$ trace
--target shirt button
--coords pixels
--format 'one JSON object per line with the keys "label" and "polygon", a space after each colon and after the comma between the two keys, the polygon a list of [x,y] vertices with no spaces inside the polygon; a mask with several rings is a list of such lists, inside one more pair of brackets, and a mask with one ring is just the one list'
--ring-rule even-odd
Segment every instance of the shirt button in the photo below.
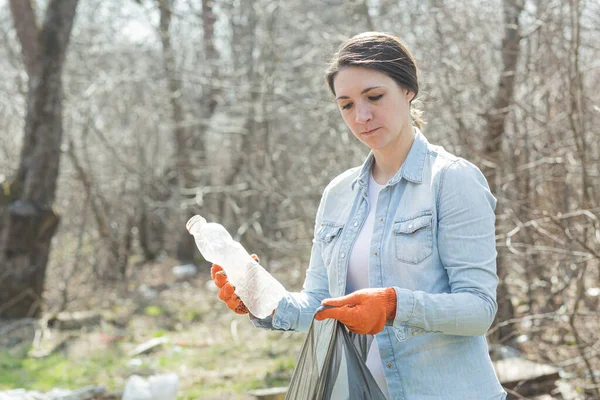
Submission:
{"label": "shirt button", "polygon": [[387,365],[388,368],[392,368],[393,367],[393,363],[389,362]]}
{"label": "shirt button", "polygon": [[358,226],[358,222],[354,222],[354,226],[357,227]]}
{"label": "shirt button", "polygon": [[377,251],[373,253],[375,254],[373,255],[378,256],[378,252]]}
{"label": "shirt button", "polygon": [[341,258],[345,258],[346,254],[345,256],[345,253],[342,253],[341,256]]}
{"label": "shirt button", "polygon": [[411,225],[408,226],[409,229],[413,227],[412,223]]}
{"label": "shirt button", "polygon": [[382,222],[385,220],[382,218],[380,218],[379,221]]}

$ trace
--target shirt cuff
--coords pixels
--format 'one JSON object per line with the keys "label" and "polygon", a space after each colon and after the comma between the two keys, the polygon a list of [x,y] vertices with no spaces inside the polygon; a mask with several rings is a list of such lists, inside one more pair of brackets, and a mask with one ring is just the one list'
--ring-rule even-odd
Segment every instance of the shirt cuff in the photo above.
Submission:
{"label": "shirt cuff", "polygon": [[415,299],[414,294],[411,290],[395,287],[397,304],[396,309],[396,315],[392,325],[396,328],[399,328],[409,324],[414,312],[415,304]]}
{"label": "shirt cuff", "polygon": [[415,326],[413,321],[415,306],[415,296],[413,291],[394,287],[396,291],[397,301],[396,317],[393,322],[394,334],[398,341],[402,342],[416,336],[427,333],[444,333],[440,331],[426,331],[425,329]]}
{"label": "shirt cuff", "polygon": [[263,319],[260,319],[254,316],[254,315],[250,313],[248,314],[250,319],[250,320],[254,326],[258,328],[269,329],[273,329],[272,324],[272,318],[269,316]]}
{"label": "shirt cuff", "polygon": [[288,294],[286,293],[279,303],[274,312],[273,317],[267,316],[266,318],[260,319],[249,313],[249,316],[251,321],[255,327],[260,328],[274,330],[290,330],[289,322],[287,322],[288,318],[286,318],[287,314],[287,308],[289,308]]}
{"label": "shirt cuff", "polygon": [[290,321],[292,320],[290,313],[291,301],[291,296],[288,292],[279,302],[278,307],[277,307],[273,316],[272,329],[285,331],[292,330],[291,323]]}

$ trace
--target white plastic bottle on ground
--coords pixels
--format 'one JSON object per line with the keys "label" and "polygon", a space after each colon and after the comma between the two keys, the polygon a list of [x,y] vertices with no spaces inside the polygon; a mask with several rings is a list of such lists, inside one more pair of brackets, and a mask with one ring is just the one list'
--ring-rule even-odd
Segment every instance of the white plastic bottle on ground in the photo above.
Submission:
{"label": "white plastic bottle on ground", "polygon": [[235,288],[235,292],[241,299],[252,314],[258,318],[264,318],[270,315],[286,292],[285,288],[268,272],[252,258],[239,242],[233,240],[231,236],[223,226],[217,223],[208,223],[202,216],[196,215],[187,222],[186,227],[190,233],[194,236],[196,244],[201,253],[206,260],[222,266],[230,282]]}

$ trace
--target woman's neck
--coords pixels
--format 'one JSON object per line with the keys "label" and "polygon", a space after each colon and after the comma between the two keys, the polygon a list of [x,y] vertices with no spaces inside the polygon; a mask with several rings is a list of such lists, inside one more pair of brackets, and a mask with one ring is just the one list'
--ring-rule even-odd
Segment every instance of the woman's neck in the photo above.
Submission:
{"label": "woman's neck", "polygon": [[372,170],[373,179],[379,184],[386,184],[398,171],[404,162],[411,148],[416,136],[416,132],[412,125],[409,125],[409,130],[404,134],[398,136],[398,140],[383,148],[373,150],[375,161]]}

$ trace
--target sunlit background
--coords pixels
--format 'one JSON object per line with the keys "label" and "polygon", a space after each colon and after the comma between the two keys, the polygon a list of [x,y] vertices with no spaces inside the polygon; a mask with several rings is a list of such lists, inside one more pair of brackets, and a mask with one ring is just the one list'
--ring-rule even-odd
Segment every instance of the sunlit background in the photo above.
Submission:
{"label": "sunlit background", "polygon": [[[361,164],[368,151],[347,130],[324,83],[323,72],[332,53],[347,37],[373,29],[397,34],[413,52],[419,66],[421,90],[417,105],[425,111],[425,137],[481,167],[498,199],[497,220],[498,269],[501,280],[498,316],[488,336],[493,360],[515,366],[524,360],[545,368],[538,389],[503,381],[511,391],[530,398],[600,399],[599,261],[600,257],[599,159],[600,127],[600,3],[596,1],[524,0],[377,0],[129,0],[79,1],[62,71],[63,96],[30,90],[30,71],[52,69],[46,63],[61,46],[44,37],[50,1],[0,0],[0,206],[0,366],[0,390],[75,390],[92,384],[118,394],[131,375],[177,374],[180,399],[253,399],[255,389],[288,386],[305,335],[255,330],[246,317],[235,316],[217,298],[209,270],[185,228],[185,220],[196,213],[223,224],[289,290],[300,291],[308,261],[318,200],[328,182],[346,169]],[[54,234],[40,239],[8,225],[10,207],[29,190],[40,194],[60,221]],[[31,35],[37,55],[28,70],[18,23]],[[41,177],[37,188],[23,190],[18,171]],[[32,105],[62,105],[62,113],[46,115]],[[43,255],[43,243],[51,243],[47,267]],[[182,273],[173,267],[193,264],[190,274]],[[156,346],[140,354],[138,345],[150,342]],[[45,160],[61,165],[55,175]],[[58,116],[63,130],[47,122]],[[36,214],[34,225],[47,218]],[[31,3],[33,14],[21,12]]]}

